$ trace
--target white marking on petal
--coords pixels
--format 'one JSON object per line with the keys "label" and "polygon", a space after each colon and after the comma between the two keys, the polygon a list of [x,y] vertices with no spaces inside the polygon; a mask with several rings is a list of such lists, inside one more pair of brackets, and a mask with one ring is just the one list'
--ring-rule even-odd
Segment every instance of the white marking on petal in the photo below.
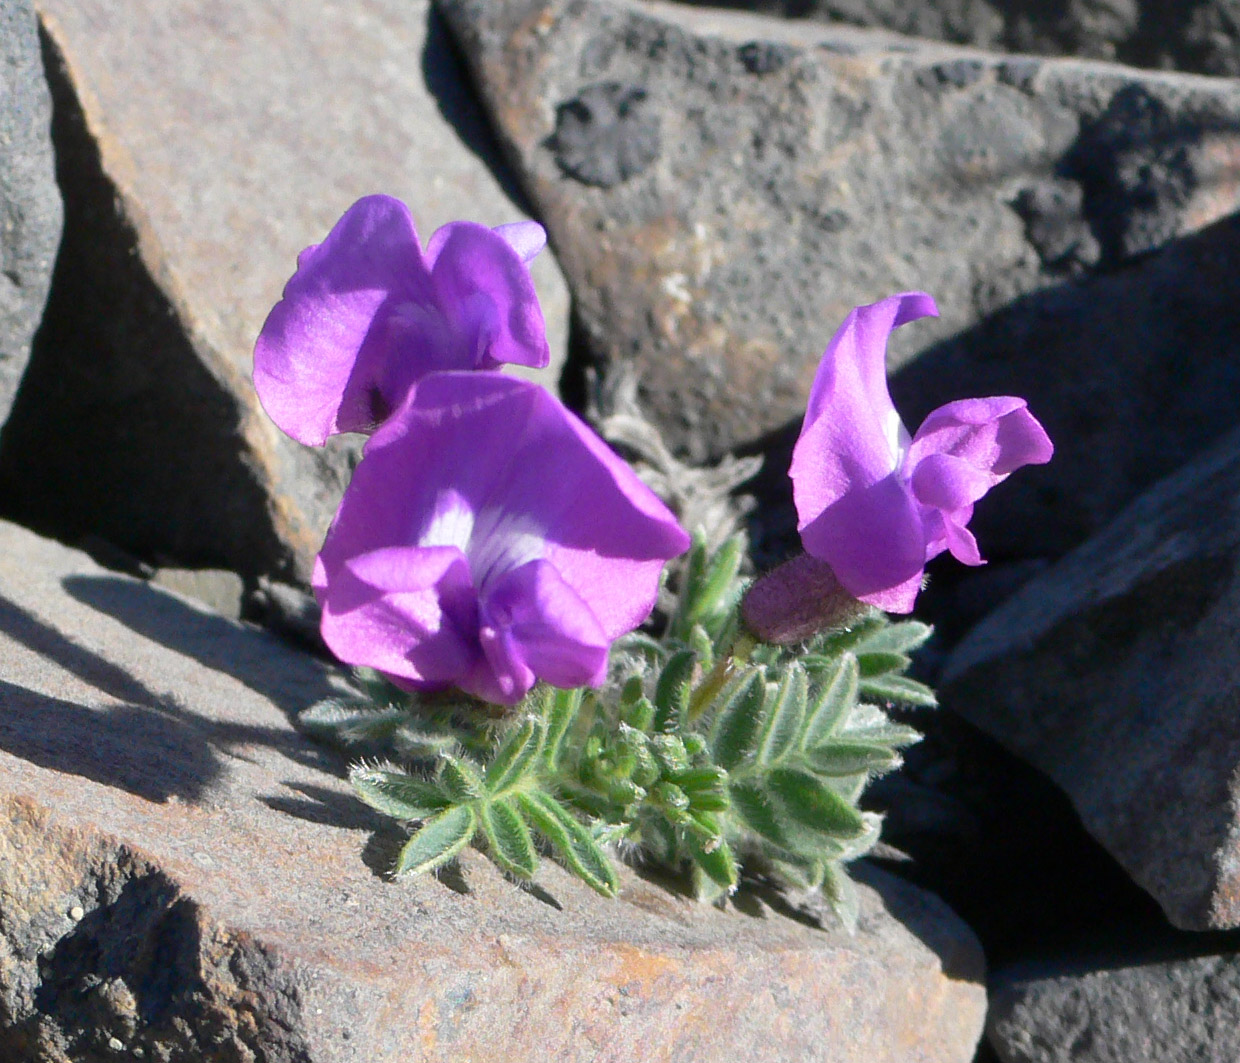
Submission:
{"label": "white marking on petal", "polygon": [[430,520],[417,538],[417,545],[424,547],[455,546],[468,556],[469,546],[475,523],[475,516],[465,499],[456,492],[450,490],[442,493],[438,498],[435,510]]}
{"label": "white marking on petal", "polygon": [[546,549],[545,533],[541,525],[527,514],[506,512],[492,509],[483,511],[477,515],[467,554],[476,586],[481,590],[488,582],[520,566],[543,557]]}
{"label": "white marking on petal", "polygon": [[886,417],[884,428],[889,450],[892,456],[892,471],[900,469],[904,466],[907,453],[911,445],[911,437],[894,407],[892,407]]}
{"label": "white marking on petal", "polygon": [[546,541],[543,527],[527,514],[510,512],[492,508],[475,514],[464,497],[449,489],[440,494],[433,516],[417,538],[418,546],[455,546],[464,553],[469,564],[473,584],[481,594],[488,583],[514,569],[546,555]]}

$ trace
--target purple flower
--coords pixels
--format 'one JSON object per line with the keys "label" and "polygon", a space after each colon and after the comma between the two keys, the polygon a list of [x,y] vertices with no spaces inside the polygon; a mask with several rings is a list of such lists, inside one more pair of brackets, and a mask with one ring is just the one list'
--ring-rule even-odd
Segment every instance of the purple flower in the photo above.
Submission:
{"label": "purple flower", "polygon": [[886,342],[893,328],[925,316],[938,316],[932,297],[914,291],[853,310],[829,343],[813,383],[805,419],[790,468],[802,542],[807,553],[829,564],[845,589],[861,600],[890,612],[909,613],[922,583],[925,562],[947,549],[965,565],[983,564],[976,541],[967,528],[976,501],[1021,465],[1049,462],[1054,449],[1044,430],[1018,397],[956,400],[931,412],[911,440],[891,400],[886,383]]}
{"label": "purple flower", "polygon": [[309,247],[299,255],[297,269],[263,326],[255,348],[254,384],[265,410],[278,426],[299,442],[317,446],[337,432],[370,431],[400,405],[416,379],[436,370],[493,369],[506,362],[541,368],[550,361],[542,312],[526,265],[545,245],[545,231],[534,221],[489,228],[472,222],[451,222],[433,233],[423,252],[410,212],[398,199],[377,195],[363,198],[349,208],[321,244]]}
{"label": "purple flower", "polygon": [[690,540],[664,505],[595,434],[541,387],[493,372],[428,375],[416,384],[407,401],[369,440],[315,565],[314,587],[323,609],[322,633],[329,647],[346,663],[375,667],[406,687],[428,689],[455,686],[488,702],[516,703],[539,678],[562,688],[603,682],[610,642],[639,625],[653,608],[663,563],[687,549]]}

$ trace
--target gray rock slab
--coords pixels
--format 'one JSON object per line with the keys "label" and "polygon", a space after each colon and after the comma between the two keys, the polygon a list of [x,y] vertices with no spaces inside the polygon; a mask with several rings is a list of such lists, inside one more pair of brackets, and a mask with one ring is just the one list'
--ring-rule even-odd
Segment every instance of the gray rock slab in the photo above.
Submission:
{"label": "gray rock slab", "polygon": [[[549,227],[570,283],[588,344],[605,380],[622,363],[638,367],[643,407],[680,453],[704,460],[738,446],[762,446],[772,431],[800,420],[814,369],[830,335],[852,307],[903,289],[926,288],[939,300],[942,318],[903,330],[893,341],[890,368],[897,369],[937,343],[978,325],[1020,297],[1123,266],[1238,209],[1240,197],[1232,160],[1240,143],[1240,85],[1089,62],[1010,57],[859,30],[672,5],[576,0],[436,0],[469,60],[506,148]],[[1128,374],[1165,361],[1166,351],[1141,347],[1118,353]],[[971,393],[973,380],[953,380],[956,395]],[[1048,374],[1073,372],[1070,363],[1045,367]]]}
{"label": "gray rock slab", "polygon": [[1102,58],[1161,69],[1175,69],[1213,75],[1235,76],[1240,70],[1240,39],[1233,0],[1197,0],[1193,4],[1164,0],[1104,0],[1100,2],[1068,3],[1039,0],[729,0],[713,6],[737,7],[868,27],[879,27],[910,35],[1009,51]]}
{"label": "gray rock slab", "polygon": [[[284,438],[259,408],[250,382],[254,339],[305,246],[320,241],[340,214],[360,195],[384,191],[408,201],[424,238],[448,219],[467,218],[494,225],[525,216],[510,178],[492,170],[498,154],[445,31],[424,0],[315,0],[291,5],[273,0],[226,6],[204,0],[140,0],[119,10],[107,0],[40,0],[56,97],[57,144],[69,218],[65,250],[29,385],[4,437],[0,468],[9,513],[69,540],[92,531],[144,558],[163,556],[185,565],[305,578],[344,484],[357,439],[315,452]],[[533,266],[557,363],[539,377],[554,390],[567,345],[568,294],[552,255],[544,253]]]}
{"label": "gray rock slab", "polygon": [[550,864],[532,889],[519,890],[471,850],[452,875],[393,883],[382,875],[400,842],[399,831],[367,841],[375,822],[318,751],[289,726],[286,714],[321,696],[332,682],[326,668],[265,635],[144,582],[98,568],[83,555],[14,526],[0,523],[0,965],[0,1056],[15,1063],[58,1063],[101,1059],[329,1061],[700,1061],[749,1059],[968,1063],[980,1035],[985,1007],[980,950],[968,929],[935,897],[873,872],[855,937],[801,912],[749,900],[744,911],[704,906],[626,871],[619,900],[606,902]]}
{"label": "gray rock slab", "polygon": [[35,12],[29,0],[0,0],[0,426],[6,421],[29,357],[32,338],[41,318],[51,280],[54,259],[61,234],[62,206],[56,184],[50,128],[51,102],[41,60]]}
{"label": "gray rock slab", "polygon": [[245,589],[243,581],[236,573],[227,570],[162,568],[157,570],[151,578],[151,582],[155,585],[194,599],[206,605],[221,616],[237,619],[241,618]]}
{"label": "gray rock slab", "polygon": [[1240,926],[1240,670],[1236,657],[1240,634],[1240,436],[1233,433],[1199,458],[1143,495],[1098,535],[1035,578],[967,635],[948,660],[942,677],[941,700],[1045,772],[1070,796],[1085,826],[1158,902],[1174,925],[1191,930]]}
{"label": "gray rock slab", "polygon": [[1084,961],[1024,968],[996,974],[986,1036],[1002,1063],[1231,1063],[1240,1058],[1240,956],[1234,953],[1139,962],[1121,954]]}

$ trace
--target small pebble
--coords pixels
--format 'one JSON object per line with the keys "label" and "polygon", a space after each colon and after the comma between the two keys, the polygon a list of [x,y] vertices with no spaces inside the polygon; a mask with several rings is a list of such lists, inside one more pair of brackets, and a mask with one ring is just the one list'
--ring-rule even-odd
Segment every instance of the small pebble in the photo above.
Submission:
{"label": "small pebble", "polygon": [[124,1049],[124,1043],[115,1037],[110,1037],[108,1041],[108,1048],[113,1051],[120,1051]]}
{"label": "small pebble", "polygon": [[75,922],[79,921],[83,918],[85,913],[83,907],[79,905],[74,905],[70,909],[68,914],[71,920]]}

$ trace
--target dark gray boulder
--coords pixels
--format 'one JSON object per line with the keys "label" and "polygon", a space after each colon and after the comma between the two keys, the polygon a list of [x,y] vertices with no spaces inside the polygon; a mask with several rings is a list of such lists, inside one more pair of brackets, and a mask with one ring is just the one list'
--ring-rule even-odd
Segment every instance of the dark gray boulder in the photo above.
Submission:
{"label": "dark gray boulder", "polygon": [[1240,657],[1240,435],[1232,433],[1210,451],[1147,492],[1098,535],[1035,578],[968,634],[945,664],[941,700],[1047,774],[1069,795],[1085,826],[1157,901],[1173,924],[1189,930],[1240,927]]}
{"label": "dark gray boulder", "polygon": [[1083,959],[1033,965],[997,973],[992,986],[986,1036],[1002,1063],[1232,1063],[1240,1057],[1240,956],[1232,950],[1224,954],[1157,959],[1130,947]]}
{"label": "dark gray boulder", "polygon": [[1168,68],[1214,75],[1235,76],[1240,70],[1240,23],[1236,0],[1086,0],[824,0],[712,0],[708,6],[744,8],[788,16],[882,28],[917,36],[1010,51],[1110,59],[1145,67]]}

